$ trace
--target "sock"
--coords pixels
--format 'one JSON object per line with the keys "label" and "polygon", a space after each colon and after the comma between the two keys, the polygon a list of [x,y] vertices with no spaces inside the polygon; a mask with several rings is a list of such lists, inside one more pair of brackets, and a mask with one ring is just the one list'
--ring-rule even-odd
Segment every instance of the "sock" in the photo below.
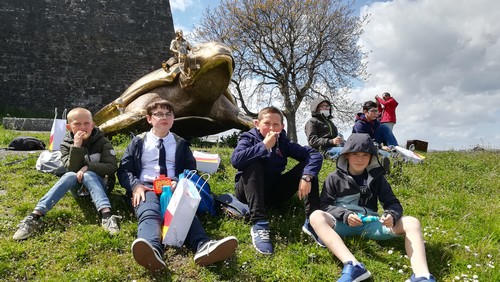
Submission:
{"label": "sock", "polygon": [[108,212],[102,212],[102,219],[107,219],[111,217],[112,215],[111,211],[106,211]]}
{"label": "sock", "polygon": [[35,220],[39,220],[41,216],[41,215],[38,214],[33,212],[34,213],[30,213],[30,217],[31,215]]}
{"label": "sock", "polygon": [[423,278],[430,279],[430,273],[423,274],[419,274],[415,273],[414,272],[415,278]]}

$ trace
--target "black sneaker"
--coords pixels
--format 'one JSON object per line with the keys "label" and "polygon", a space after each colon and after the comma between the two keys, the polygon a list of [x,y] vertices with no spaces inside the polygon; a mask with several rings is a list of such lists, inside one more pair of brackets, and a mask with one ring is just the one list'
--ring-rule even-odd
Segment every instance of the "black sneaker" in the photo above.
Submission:
{"label": "black sneaker", "polygon": [[387,157],[383,157],[382,164],[382,165],[386,172],[386,174],[390,174],[390,169],[391,163],[389,158]]}
{"label": "black sneaker", "polygon": [[148,269],[149,271],[154,272],[162,271],[166,269],[166,265],[158,251],[154,249],[152,245],[143,238],[138,238],[132,243],[131,247],[133,256],[136,262]]}
{"label": "black sneaker", "polygon": [[201,266],[209,265],[226,259],[233,255],[238,245],[238,240],[233,236],[229,236],[220,240],[211,240],[203,244],[199,250],[195,253],[194,259],[195,263]]}

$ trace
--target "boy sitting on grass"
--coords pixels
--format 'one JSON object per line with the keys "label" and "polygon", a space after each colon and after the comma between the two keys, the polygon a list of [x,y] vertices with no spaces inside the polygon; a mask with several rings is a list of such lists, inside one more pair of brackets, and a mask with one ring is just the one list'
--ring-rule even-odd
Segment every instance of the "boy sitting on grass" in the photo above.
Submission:
{"label": "boy sitting on grass", "polygon": [[67,132],[61,145],[61,158],[64,165],[68,170],[45,195],[38,203],[32,213],[25,217],[22,221],[13,237],[14,240],[23,240],[32,235],[42,224],[41,217],[51,210],[69,189],[76,198],[79,194],[79,190],[86,189],[90,195],[95,206],[102,217],[101,226],[112,235],[116,234],[119,230],[117,219],[121,218],[111,213],[111,205],[106,192],[107,188],[104,181],[105,176],[113,176],[117,169],[117,163],[116,154],[112,145],[99,129],[94,127],[91,112],[83,108],[75,108],[67,114]]}
{"label": "boy sitting on grass", "polygon": [[[283,122],[284,118],[280,110],[274,107],[266,107],[259,112],[258,119],[254,121],[256,128],[242,134],[231,156],[231,163],[238,171],[235,177],[235,195],[239,201],[248,204],[250,211],[250,219],[253,225],[250,230],[253,246],[259,253],[269,255],[273,253],[267,210],[269,206],[281,204],[288,200],[297,192],[299,199],[304,200],[306,217],[302,230],[319,244],[317,237],[309,223],[309,215],[315,210],[319,208],[319,191],[318,176],[323,160],[321,154],[312,148],[300,145],[287,138]],[[299,162],[291,170],[285,171],[289,158],[295,159]]]}
{"label": "boy sitting on grass", "polygon": [[[403,209],[384,176],[385,172],[377,158],[377,150],[369,134],[352,134],[348,139],[337,162],[337,169],[328,175],[324,183],[320,198],[321,210],[314,211],[310,218],[311,225],[321,240],[336,257],[344,263],[342,275],[338,281],[344,282],[353,281],[362,281],[370,277],[370,273],[362,263],[358,262],[354,256],[343,242],[342,238],[356,235],[375,240],[386,240],[405,235],[405,247],[414,273],[408,281],[412,282],[421,281],[435,281],[434,277],[429,273],[420,223],[416,218],[408,216],[402,216]],[[380,218],[377,212],[377,206],[379,200],[384,210]]]}
{"label": "boy sitting on grass", "polygon": [[[170,131],[174,123],[174,106],[166,100],[158,99],[146,105],[146,120],[152,126],[151,130],[136,136],[128,146],[121,161],[117,174],[120,184],[127,190],[127,195],[131,197],[136,216],[138,220],[137,239],[133,242],[131,247],[133,256],[136,262],[152,272],[164,271],[167,267],[162,257],[165,247],[162,243],[161,232],[161,225],[164,217],[160,212],[160,201],[153,189],[153,181],[162,174],[172,178],[172,190],[177,186],[177,176],[187,169],[192,170],[196,169],[196,163],[187,141]],[[195,253],[194,261],[197,265],[206,266],[225,260],[234,254],[238,244],[237,239],[232,235],[219,240],[212,240],[206,233],[199,219],[195,216],[192,221],[184,244]]]}

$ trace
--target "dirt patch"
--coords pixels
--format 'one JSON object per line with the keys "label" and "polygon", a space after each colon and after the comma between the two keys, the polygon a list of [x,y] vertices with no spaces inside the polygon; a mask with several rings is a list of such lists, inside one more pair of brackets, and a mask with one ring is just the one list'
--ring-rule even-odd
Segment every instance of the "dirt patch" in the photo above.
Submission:
{"label": "dirt patch", "polygon": [[23,156],[25,157],[33,155],[31,154],[36,154],[37,156],[44,150],[30,151],[22,151],[6,150],[2,150],[4,149],[0,150],[0,161],[5,159],[8,156]]}

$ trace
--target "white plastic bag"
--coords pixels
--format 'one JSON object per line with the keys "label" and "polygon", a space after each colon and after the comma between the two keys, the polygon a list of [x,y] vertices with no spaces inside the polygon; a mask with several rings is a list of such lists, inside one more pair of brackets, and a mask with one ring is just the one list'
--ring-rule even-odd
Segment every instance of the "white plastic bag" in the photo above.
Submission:
{"label": "white plastic bag", "polygon": [[201,200],[200,195],[193,183],[186,178],[182,178],[178,182],[174,192],[165,212],[162,227],[162,232],[163,244],[178,247],[182,247],[193,220],[199,204]]}
{"label": "white plastic bag", "polygon": [[399,146],[395,146],[395,150],[407,161],[411,161],[414,163],[422,163],[425,158],[425,157],[421,155],[409,150]]}
{"label": "white plastic bag", "polygon": [[60,151],[43,151],[39,156],[36,163],[36,168],[38,171],[55,174],[55,175],[60,176],[64,174],[67,171],[62,162],[61,157],[62,155]]}

